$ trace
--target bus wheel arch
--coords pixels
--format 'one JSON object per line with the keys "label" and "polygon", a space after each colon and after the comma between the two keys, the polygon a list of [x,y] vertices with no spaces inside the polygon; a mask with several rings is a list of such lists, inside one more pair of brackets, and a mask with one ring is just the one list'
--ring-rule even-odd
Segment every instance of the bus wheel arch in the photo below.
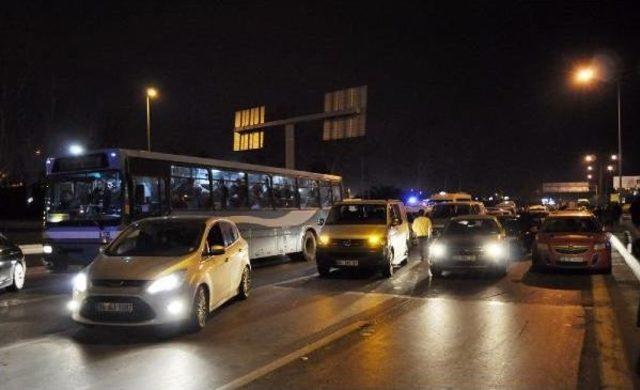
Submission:
{"label": "bus wheel arch", "polygon": [[300,261],[315,261],[316,257],[317,249],[317,240],[318,238],[316,232],[311,228],[307,228],[302,236],[301,243],[301,251],[294,254],[292,254],[293,258]]}

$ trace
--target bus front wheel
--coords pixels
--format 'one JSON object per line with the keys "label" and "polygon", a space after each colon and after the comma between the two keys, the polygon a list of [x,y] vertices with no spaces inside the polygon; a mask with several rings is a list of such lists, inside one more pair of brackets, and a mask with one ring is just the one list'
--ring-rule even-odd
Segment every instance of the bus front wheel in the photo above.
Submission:
{"label": "bus front wheel", "polygon": [[315,236],[311,231],[307,231],[304,236],[302,240],[302,251],[297,253],[293,254],[293,259],[301,261],[315,261],[316,257],[317,244]]}

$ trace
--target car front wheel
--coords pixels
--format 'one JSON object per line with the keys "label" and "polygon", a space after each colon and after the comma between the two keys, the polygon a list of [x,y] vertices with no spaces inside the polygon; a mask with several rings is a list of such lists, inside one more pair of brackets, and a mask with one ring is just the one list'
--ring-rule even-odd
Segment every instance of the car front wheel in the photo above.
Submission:
{"label": "car front wheel", "polygon": [[203,286],[199,286],[196,292],[193,303],[190,321],[190,330],[194,331],[198,331],[205,328],[209,313],[208,306],[208,299],[206,290]]}
{"label": "car front wheel", "polygon": [[13,280],[12,284],[7,288],[12,291],[17,291],[21,290],[24,286],[26,272],[25,267],[19,262],[15,264],[13,272]]}
{"label": "car front wheel", "polygon": [[386,278],[390,278],[394,273],[395,269],[393,263],[393,259],[394,255],[393,251],[390,250],[386,260],[385,261],[384,265],[382,267],[382,275]]}
{"label": "car front wheel", "polygon": [[251,284],[251,272],[248,266],[244,270],[241,279],[240,284],[238,288],[238,298],[244,300],[248,298],[250,294]]}

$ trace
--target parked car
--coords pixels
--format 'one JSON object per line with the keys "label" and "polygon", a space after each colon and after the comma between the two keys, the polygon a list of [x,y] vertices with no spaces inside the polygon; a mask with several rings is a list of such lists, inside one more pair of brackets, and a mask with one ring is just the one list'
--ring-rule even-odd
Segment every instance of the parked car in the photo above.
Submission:
{"label": "parked car", "polygon": [[195,330],[203,328],[211,311],[234,297],[247,298],[251,288],[251,270],[247,244],[232,221],[213,217],[185,217],[146,218],[129,226],[97,256],[95,260],[75,277],[73,285],[73,298],[69,304],[73,320],[84,325],[112,325],[125,326],[158,325],[170,323],[182,323]]}
{"label": "parked car", "polygon": [[439,203],[435,205],[430,215],[433,226],[433,231],[436,236],[440,234],[449,220],[454,217],[464,215],[481,215],[486,214],[486,210],[484,206],[481,202],[471,201],[464,201],[460,202],[453,202]]}
{"label": "parked car", "polygon": [[581,211],[557,212],[547,217],[542,224],[537,234],[533,248],[532,259],[532,269],[537,270],[564,269],[579,269],[592,270],[607,274],[611,273],[612,266],[611,259],[611,246],[608,235],[604,231],[602,226],[592,213]]}
{"label": "parked car", "polygon": [[0,288],[6,288],[12,291],[20,291],[24,286],[27,268],[24,256],[22,252],[18,246],[14,244],[8,239],[4,235],[0,234]]}
{"label": "parked car", "polygon": [[505,239],[505,231],[495,217],[486,215],[468,215],[453,218],[448,222],[442,233],[430,247],[431,274],[435,277],[442,277],[443,271],[462,270],[476,270],[489,271],[499,276],[506,275],[508,267],[508,245]]}
{"label": "parked car", "polygon": [[385,277],[390,277],[394,272],[395,268],[408,258],[410,235],[410,228],[405,209],[401,201],[385,200],[350,200],[336,203],[331,207],[321,233],[317,254],[317,267],[320,277],[326,277],[330,274],[331,268],[370,268],[379,269]]}
{"label": "parked car", "polygon": [[511,216],[512,214],[510,211],[499,207],[494,206],[492,207],[487,207],[486,210],[487,214],[490,215],[498,217],[505,216]]}

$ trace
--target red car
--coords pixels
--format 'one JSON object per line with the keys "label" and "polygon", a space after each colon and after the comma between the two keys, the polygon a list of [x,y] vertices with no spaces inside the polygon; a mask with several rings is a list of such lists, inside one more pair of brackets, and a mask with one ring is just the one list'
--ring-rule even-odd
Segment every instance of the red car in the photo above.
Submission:
{"label": "red car", "polygon": [[612,269],[611,250],[608,234],[604,232],[603,227],[591,213],[579,211],[551,214],[545,219],[538,232],[532,250],[532,268],[536,270],[559,269],[580,269],[597,271],[601,273],[610,274]]}

